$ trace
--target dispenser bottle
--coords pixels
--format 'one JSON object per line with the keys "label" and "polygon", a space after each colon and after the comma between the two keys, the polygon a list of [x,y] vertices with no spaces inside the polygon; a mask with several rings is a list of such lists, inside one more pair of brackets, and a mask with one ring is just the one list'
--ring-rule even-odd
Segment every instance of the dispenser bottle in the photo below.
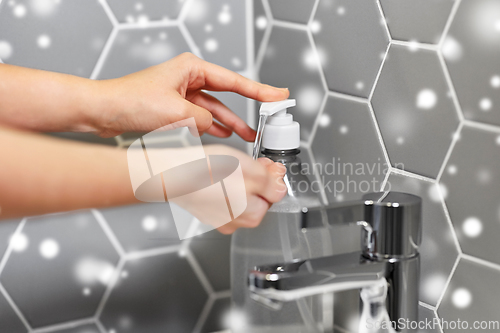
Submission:
{"label": "dispenser bottle", "polygon": [[[313,311],[321,308],[322,300],[319,298],[283,303],[280,310],[273,310],[251,298],[247,282],[249,270],[259,265],[323,256],[331,253],[331,238],[328,232],[311,230],[304,234],[301,228],[300,213],[303,207],[316,207],[321,205],[319,194],[313,190],[309,175],[303,172],[300,156],[300,125],[293,120],[293,116],[287,112],[287,108],[295,106],[295,99],[269,103],[263,103],[260,110],[260,122],[254,150],[254,157],[263,156],[285,165],[287,170],[284,180],[288,192],[283,200],[272,205],[260,225],[253,229],[238,229],[232,237],[231,264],[232,298],[235,311],[239,311],[244,319],[240,327],[233,327],[232,332],[293,332],[318,333],[323,331],[318,329],[318,322],[322,322],[321,311]],[[308,169],[313,170],[311,165]]]}

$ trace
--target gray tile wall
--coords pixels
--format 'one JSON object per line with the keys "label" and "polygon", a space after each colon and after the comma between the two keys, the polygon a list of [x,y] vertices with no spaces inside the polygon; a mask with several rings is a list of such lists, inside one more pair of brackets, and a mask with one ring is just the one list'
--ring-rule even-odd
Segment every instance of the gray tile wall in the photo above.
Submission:
{"label": "gray tile wall", "polygon": [[[133,206],[48,215],[0,223],[0,333],[34,332],[95,333],[215,332],[227,328],[230,301],[229,260],[231,238],[214,231],[180,242],[168,204],[142,204]],[[0,0],[0,62],[67,73],[95,79],[104,79],[122,76],[162,62],[187,51],[247,76],[252,76],[253,51],[249,15],[250,1],[165,0]],[[142,134],[128,133],[108,140],[81,133],[50,133],[57,137],[125,148]],[[253,122],[253,103],[232,93],[212,93],[248,123]],[[203,143],[228,143],[242,150],[248,150],[248,144],[234,135],[227,140],[203,137]],[[181,137],[168,141],[169,146],[181,147],[189,144],[187,138]]]}
{"label": "gray tile wall", "polygon": [[[365,174],[319,175],[325,182],[338,180],[337,187],[323,193],[326,201],[339,201],[361,196],[361,192],[388,188],[418,194],[424,199],[424,240],[422,246],[421,318],[480,320],[500,320],[496,286],[500,275],[500,261],[496,249],[500,215],[499,156],[500,142],[500,2],[496,0],[330,0],[299,1],[254,0],[254,47],[248,44],[245,16],[248,1],[170,0],[115,1],[111,0],[0,0],[0,58],[3,62],[69,73],[97,79],[120,76],[166,60],[186,50],[251,77],[254,54],[256,71],[262,82],[289,87],[299,104],[292,112],[302,125],[302,147],[315,162],[363,163]],[[137,206],[63,214],[0,223],[0,332],[166,332],[209,332],[224,329],[229,306],[228,256],[230,239],[213,232],[189,241],[179,242],[166,205],[146,204]],[[251,124],[255,123],[251,102],[222,92],[217,96]],[[60,132],[61,137],[125,147],[139,134],[127,133],[112,140]],[[356,304],[335,307],[337,331],[346,331],[355,320]],[[249,148],[240,140],[231,137],[230,143],[242,149]],[[367,188],[362,181],[377,180]],[[354,294],[338,295],[339,301]],[[357,184],[346,188],[351,179]],[[205,142],[219,141],[204,137]]]}
{"label": "gray tile wall", "polygon": [[[292,98],[298,98],[298,106],[290,111],[301,122],[303,147],[321,167],[316,166],[315,175],[325,181],[325,199],[330,202],[359,198],[363,192],[390,189],[417,194],[423,198],[424,210],[420,304],[420,318],[441,318],[448,321],[459,319],[470,321],[500,321],[500,302],[497,297],[500,278],[500,257],[498,253],[498,240],[500,233],[500,0],[333,0],[299,1],[254,0],[256,67],[261,82],[290,87]],[[355,293],[343,293],[336,296],[335,321],[338,332],[355,331],[358,304],[349,304]],[[326,171],[325,164],[342,166],[352,163],[356,170],[340,174]],[[350,236],[355,247],[358,240],[347,233],[337,232],[333,237],[340,243]],[[436,331],[455,332],[451,327],[438,327]],[[375,181],[371,187],[361,183]],[[357,172],[357,165],[365,166]]]}

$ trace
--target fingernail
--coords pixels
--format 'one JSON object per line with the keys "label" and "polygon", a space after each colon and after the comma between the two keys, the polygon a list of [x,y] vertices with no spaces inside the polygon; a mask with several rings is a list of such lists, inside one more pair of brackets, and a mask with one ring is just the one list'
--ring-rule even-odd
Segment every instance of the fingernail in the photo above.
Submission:
{"label": "fingernail", "polygon": [[281,193],[287,191],[287,188],[285,184],[280,184],[277,189],[277,192]]}
{"label": "fingernail", "polygon": [[278,88],[281,90],[286,91],[290,90],[287,88]]}
{"label": "fingernail", "polygon": [[276,162],[275,163],[277,166],[280,172],[285,173],[287,169],[286,170],[286,165],[285,167],[282,163]]}

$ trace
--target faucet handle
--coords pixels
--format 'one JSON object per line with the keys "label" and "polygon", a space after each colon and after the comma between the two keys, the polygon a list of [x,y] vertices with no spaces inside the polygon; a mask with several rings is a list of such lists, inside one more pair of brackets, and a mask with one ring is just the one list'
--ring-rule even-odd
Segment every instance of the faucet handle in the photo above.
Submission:
{"label": "faucet handle", "polygon": [[399,192],[387,191],[365,194],[361,201],[352,201],[328,206],[302,210],[302,228],[326,227],[338,225],[355,224],[362,226],[362,235],[361,242],[362,250],[365,256],[375,259],[392,258],[392,259],[413,257],[417,254],[421,241],[421,198],[417,196]]}

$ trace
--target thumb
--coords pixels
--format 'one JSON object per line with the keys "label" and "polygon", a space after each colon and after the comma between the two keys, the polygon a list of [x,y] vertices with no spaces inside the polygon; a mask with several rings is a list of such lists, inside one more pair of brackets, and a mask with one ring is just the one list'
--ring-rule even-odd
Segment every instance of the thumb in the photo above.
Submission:
{"label": "thumb", "polygon": [[207,130],[211,127],[213,122],[213,118],[212,113],[205,109],[197,105],[185,100],[185,106],[184,118],[189,118],[194,117],[198,132],[203,132]]}

